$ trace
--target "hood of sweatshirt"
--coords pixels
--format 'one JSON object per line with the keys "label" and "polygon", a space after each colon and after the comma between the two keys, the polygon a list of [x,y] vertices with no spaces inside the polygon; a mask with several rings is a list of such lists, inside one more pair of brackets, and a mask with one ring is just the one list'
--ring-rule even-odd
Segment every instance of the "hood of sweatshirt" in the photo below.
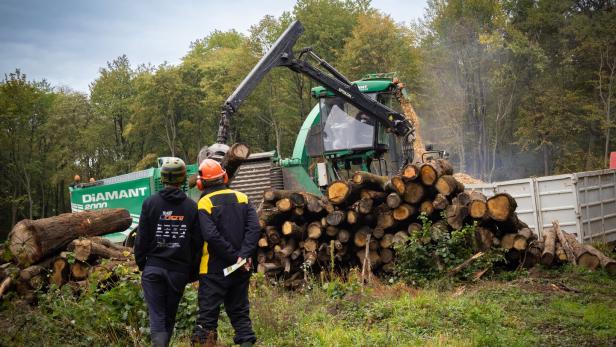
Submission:
{"label": "hood of sweatshirt", "polygon": [[174,204],[178,204],[184,201],[187,197],[185,193],[181,190],[177,188],[173,187],[167,187],[160,191],[160,196],[165,200],[169,202]]}

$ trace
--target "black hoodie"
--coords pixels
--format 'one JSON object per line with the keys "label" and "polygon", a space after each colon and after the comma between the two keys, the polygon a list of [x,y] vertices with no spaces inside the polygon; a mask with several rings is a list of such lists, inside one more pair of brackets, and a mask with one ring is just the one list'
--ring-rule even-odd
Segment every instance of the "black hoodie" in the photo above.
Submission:
{"label": "black hoodie", "polygon": [[168,270],[189,273],[192,277],[197,272],[200,255],[199,251],[202,244],[198,222],[198,212],[196,202],[188,198],[184,192],[174,187],[168,187],[147,199],[143,202],[139,225],[134,247],[134,252],[137,265],[142,270],[147,265],[160,267]]}

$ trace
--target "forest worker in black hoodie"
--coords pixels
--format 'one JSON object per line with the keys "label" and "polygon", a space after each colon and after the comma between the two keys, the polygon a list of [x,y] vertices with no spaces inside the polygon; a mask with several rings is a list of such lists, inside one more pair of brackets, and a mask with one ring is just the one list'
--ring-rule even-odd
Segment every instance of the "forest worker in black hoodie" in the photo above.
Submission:
{"label": "forest worker in black hoodie", "polygon": [[[250,277],[250,260],[256,250],[260,232],[256,211],[249,203],[248,198],[245,194],[227,188],[228,178],[226,173],[218,162],[212,159],[205,159],[199,166],[198,188],[203,191],[201,198],[198,203],[200,226],[204,242],[201,259],[198,297],[199,303],[199,312],[192,342],[200,346],[216,346],[218,322],[220,307],[223,303],[228,316],[235,331],[234,342],[242,347],[252,346],[256,339],[249,315],[249,306],[248,289]],[[246,266],[225,276],[223,270],[228,267],[247,260]]]}
{"label": "forest worker in black hoodie", "polygon": [[134,249],[135,261],[142,272],[142,286],[149,311],[151,340],[154,347],[168,346],[174,329],[176,312],[186,284],[197,279],[200,250],[202,243],[198,224],[197,205],[180,188],[186,179],[186,165],[180,158],[165,158],[160,170],[161,182],[165,186],[163,190],[146,199],[143,204]]}

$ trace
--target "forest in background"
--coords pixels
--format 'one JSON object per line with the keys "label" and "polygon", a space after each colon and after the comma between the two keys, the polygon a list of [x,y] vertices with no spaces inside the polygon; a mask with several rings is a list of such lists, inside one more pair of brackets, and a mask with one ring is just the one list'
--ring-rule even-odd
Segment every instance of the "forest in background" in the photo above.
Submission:
{"label": "forest in background", "polygon": [[[23,218],[40,218],[71,210],[67,187],[76,173],[83,178],[102,178],[155,166],[157,157],[173,155],[194,163],[199,148],[215,141],[220,107],[232,91],[292,20],[299,19],[306,28],[296,47],[310,47],[352,80],[373,72],[396,72],[408,89],[420,119],[423,140],[449,152],[456,169],[488,181],[606,168],[609,152],[615,150],[614,111],[616,93],[616,0],[429,0],[422,21],[398,23],[372,7],[369,0],[298,0],[292,10],[278,17],[268,16],[255,20],[248,33],[214,31],[192,42],[180,64],[153,65],[129,60],[128,56],[110,57],[107,66],[101,67],[87,94],[29,79],[26,71],[7,72],[0,84],[0,238],[4,239],[13,224]],[[275,149],[284,157],[290,155],[299,127],[315,102],[309,94],[314,82],[284,69],[277,69],[266,77],[232,120],[231,142],[246,142],[256,152]]]}

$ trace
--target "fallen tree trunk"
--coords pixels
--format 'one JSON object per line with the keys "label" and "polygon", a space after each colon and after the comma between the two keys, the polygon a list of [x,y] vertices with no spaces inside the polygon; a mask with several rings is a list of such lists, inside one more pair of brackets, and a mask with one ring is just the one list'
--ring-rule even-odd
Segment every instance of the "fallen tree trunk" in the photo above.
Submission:
{"label": "fallen tree trunk", "polygon": [[101,210],[62,214],[57,216],[36,220],[23,220],[16,224],[9,236],[9,247],[18,264],[25,266],[36,263],[44,257],[55,253],[62,249],[71,241],[79,237],[102,235],[126,230],[132,224],[132,218],[126,209],[103,209]]}
{"label": "fallen tree trunk", "polygon": [[32,265],[20,271],[19,276],[22,281],[26,282],[30,280],[31,278],[40,274],[45,271],[45,267],[42,266],[37,264],[38,265]]}
{"label": "fallen tree trunk", "polygon": [[336,237],[340,230],[338,227],[334,226],[327,226],[325,229],[326,235],[332,238]]}
{"label": "fallen tree trunk", "polygon": [[506,234],[501,238],[500,245],[503,249],[508,250],[514,249],[513,248],[514,239],[516,235],[517,234],[509,233],[507,234]]}

